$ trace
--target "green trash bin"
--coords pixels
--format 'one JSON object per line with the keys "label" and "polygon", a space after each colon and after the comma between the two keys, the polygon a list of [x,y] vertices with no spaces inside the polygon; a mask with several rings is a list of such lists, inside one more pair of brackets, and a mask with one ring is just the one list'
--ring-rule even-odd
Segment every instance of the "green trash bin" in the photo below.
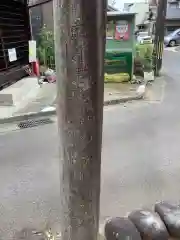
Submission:
{"label": "green trash bin", "polygon": [[105,63],[105,74],[108,75],[117,74],[128,75],[130,81],[132,79],[133,75],[133,64],[135,52],[135,38],[134,31],[135,17],[135,13],[129,13],[111,12],[107,12],[107,21],[106,40]]}

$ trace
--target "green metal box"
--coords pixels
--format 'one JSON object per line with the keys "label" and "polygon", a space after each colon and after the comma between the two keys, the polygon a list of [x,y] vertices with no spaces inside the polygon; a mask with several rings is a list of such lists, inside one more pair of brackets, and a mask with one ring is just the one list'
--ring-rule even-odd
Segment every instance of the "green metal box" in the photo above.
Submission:
{"label": "green metal box", "polygon": [[106,40],[105,63],[105,74],[112,74],[125,73],[129,75],[129,79],[132,79],[133,73],[133,63],[135,52],[135,38],[134,31],[135,17],[135,13],[110,12],[107,12],[107,21]]}

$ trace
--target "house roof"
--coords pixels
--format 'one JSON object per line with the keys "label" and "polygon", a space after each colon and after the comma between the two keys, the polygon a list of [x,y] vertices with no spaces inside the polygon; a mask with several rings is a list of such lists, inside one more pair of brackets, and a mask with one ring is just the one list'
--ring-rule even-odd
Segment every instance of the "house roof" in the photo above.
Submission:
{"label": "house roof", "polygon": [[119,10],[109,5],[107,7],[107,11],[117,11]]}
{"label": "house roof", "polygon": [[29,0],[28,3],[29,7],[31,7],[39,5],[52,1],[53,0]]}
{"label": "house roof", "polygon": [[133,3],[131,2],[128,2],[124,3],[124,10],[127,10],[128,11],[130,7]]}
{"label": "house roof", "polygon": [[115,15],[119,16],[117,15],[126,16],[131,16],[132,17],[136,15],[136,13],[128,12],[115,11],[109,12],[108,10],[107,15],[108,16],[117,16]]}

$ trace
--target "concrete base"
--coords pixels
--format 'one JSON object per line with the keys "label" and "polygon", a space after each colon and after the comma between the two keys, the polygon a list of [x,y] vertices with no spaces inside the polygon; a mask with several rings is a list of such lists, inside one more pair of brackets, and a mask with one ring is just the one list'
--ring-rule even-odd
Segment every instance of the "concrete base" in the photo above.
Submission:
{"label": "concrete base", "polygon": [[144,72],[144,80],[145,82],[149,82],[154,81],[154,72],[153,71],[151,72]]}
{"label": "concrete base", "polygon": [[35,97],[38,92],[39,88],[39,84],[38,83],[37,78],[33,77],[26,77],[10,86],[0,91],[0,106],[13,106],[17,107],[20,104],[26,104],[31,98]]}

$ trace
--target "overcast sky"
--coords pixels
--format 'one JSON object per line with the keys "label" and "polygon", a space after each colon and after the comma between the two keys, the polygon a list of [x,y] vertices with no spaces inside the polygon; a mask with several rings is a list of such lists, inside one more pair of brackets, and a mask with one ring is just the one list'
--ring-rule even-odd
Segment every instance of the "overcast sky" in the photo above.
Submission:
{"label": "overcast sky", "polygon": [[122,9],[124,5],[125,2],[145,2],[145,0],[144,1],[142,0],[110,0],[108,1],[111,6],[111,3],[114,1],[115,2],[114,7],[119,8],[117,9]]}

